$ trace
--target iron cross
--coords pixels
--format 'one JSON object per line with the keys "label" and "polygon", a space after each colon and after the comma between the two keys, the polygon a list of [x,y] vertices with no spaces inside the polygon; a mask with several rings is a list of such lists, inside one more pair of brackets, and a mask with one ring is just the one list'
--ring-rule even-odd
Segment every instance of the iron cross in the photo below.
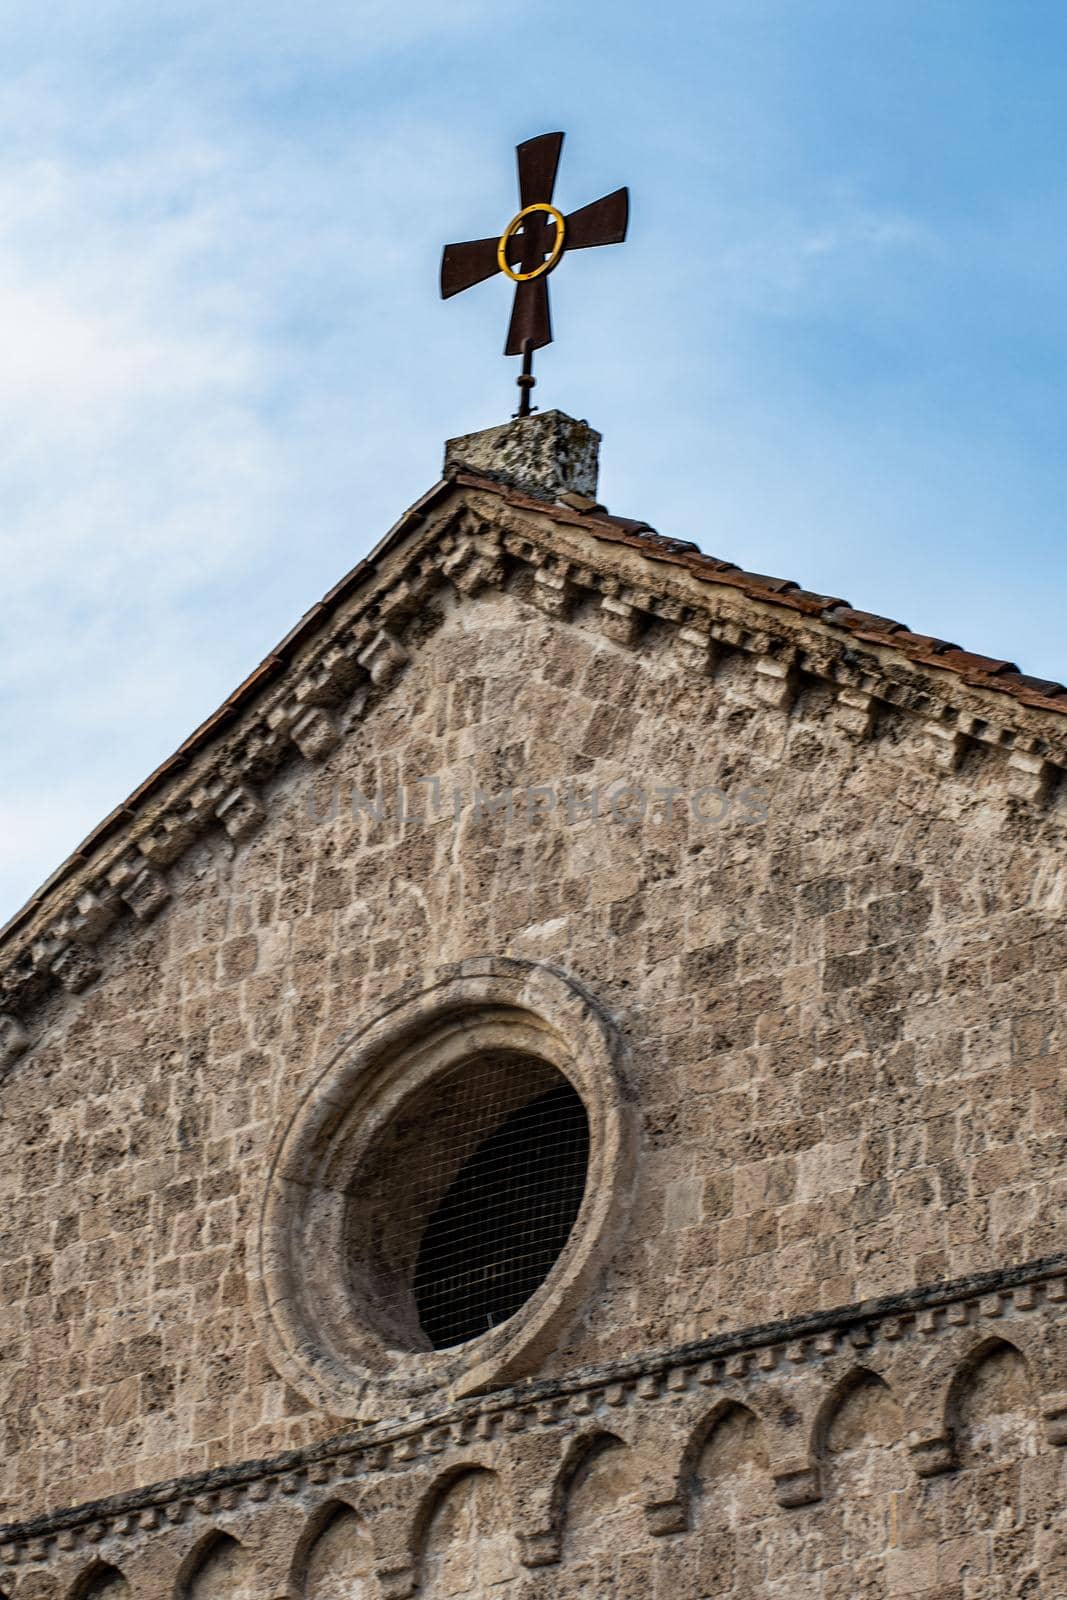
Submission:
{"label": "iron cross", "polygon": [[518,416],[530,414],[533,351],[552,342],[547,278],[567,250],[622,242],[626,236],[629,207],[628,189],[624,187],[566,216],[551,203],[564,135],[557,131],[527,141],[517,147],[520,208],[499,237],[446,245],[441,263],[441,297],[450,298],[501,271],[517,285],[504,354],[523,356],[523,371],[517,381],[522,391]]}

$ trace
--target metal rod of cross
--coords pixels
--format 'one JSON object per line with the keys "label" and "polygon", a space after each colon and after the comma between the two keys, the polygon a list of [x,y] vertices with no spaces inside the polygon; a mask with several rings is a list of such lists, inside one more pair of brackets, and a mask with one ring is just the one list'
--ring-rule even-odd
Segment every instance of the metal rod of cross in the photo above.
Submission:
{"label": "metal rod of cross", "polygon": [[499,236],[445,246],[442,259],[440,284],[442,299],[451,297],[501,272],[517,284],[504,354],[523,356],[518,417],[531,412],[531,393],[536,381],[533,375],[533,352],[553,341],[547,279],[566,251],[623,242],[626,236],[629,211],[629,190],[624,187],[565,216],[552,202],[564,134],[556,131],[527,141],[517,147],[520,209]]}

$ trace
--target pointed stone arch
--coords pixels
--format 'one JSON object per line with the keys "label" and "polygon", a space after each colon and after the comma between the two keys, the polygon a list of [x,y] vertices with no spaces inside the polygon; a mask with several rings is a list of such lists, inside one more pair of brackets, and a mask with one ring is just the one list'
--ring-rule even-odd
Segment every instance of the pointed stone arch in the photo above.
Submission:
{"label": "pointed stone arch", "polygon": [[548,1504],[549,1522],[560,1535],[568,1498],[575,1480],[593,1456],[613,1447],[625,1447],[630,1443],[620,1432],[606,1428],[591,1428],[580,1433],[568,1442],[552,1483]]}
{"label": "pointed stone arch", "polygon": [[179,1571],[176,1587],[176,1600],[255,1600],[253,1565],[246,1549],[234,1536],[219,1529],[212,1529],[199,1540],[185,1558]]}
{"label": "pointed stone arch", "polygon": [[[566,1559],[580,1534],[595,1533],[602,1555],[618,1553],[619,1545],[643,1543],[646,1535],[645,1514],[648,1474],[637,1444],[606,1428],[583,1436],[566,1458],[558,1478],[558,1523],[561,1555]],[[583,1547],[582,1560],[589,1556]]]}
{"label": "pointed stone arch", "polygon": [[961,1466],[1000,1463],[1033,1453],[1039,1448],[1040,1408],[1031,1362],[1020,1344],[999,1334],[979,1339],[956,1368],[947,1389],[944,1412],[946,1433],[951,1441],[955,1458]]}
{"label": "pointed stone arch", "polygon": [[517,1574],[519,1568],[510,1498],[505,1481],[493,1467],[467,1462],[453,1465],[432,1484],[420,1505],[414,1540],[414,1568],[419,1594],[429,1600],[470,1587],[477,1593],[486,1592]]}
{"label": "pointed stone arch", "polygon": [[865,1400],[884,1409],[890,1403],[898,1417],[897,1435],[902,1438],[904,1433],[904,1413],[891,1385],[883,1375],[866,1366],[853,1368],[836,1382],[822,1401],[816,1414],[811,1441],[812,1459],[824,1463],[826,1458],[840,1452],[842,1445],[834,1439],[835,1432],[849,1413],[858,1411]]}
{"label": "pointed stone arch", "polygon": [[[723,1396],[702,1417],[689,1435],[682,1458],[680,1481],[689,1520],[700,1516],[712,1501],[709,1489],[713,1476],[720,1479],[731,1473],[730,1493],[717,1497],[726,1511],[727,1520],[736,1519],[741,1501],[757,1497],[766,1503],[764,1510],[770,1511],[774,1505],[770,1446],[764,1421],[752,1406],[735,1397]],[[716,1472],[712,1473],[707,1457],[718,1446],[725,1446],[725,1458],[715,1464]],[[756,1481],[742,1487],[737,1479],[742,1472]]]}
{"label": "pointed stone arch", "polygon": [[906,1422],[904,1408],[885,1375],[866,1366],[850,1369],[832,1388],[817,1411],[811,1446],[813,1460],[817,1463],[822,1493],[837,1492],[862,1500],[907,1483],[910,1475],[905,1464]]}
{"label": "pointed stone arch", "polygon": [[129,1582],[119,1568],[104,1560],[96,1560],[78,1576],[68,1592],[67,1600],[126,1600],[132,1593]]}
{"label": "pointed stone arch", "polygon": [[359,1600],[372,1593],[375,1582],[375,1551],[367,1521],[354,1504],[343,1496],[334,1495],[312,1511],[297,1541],[289,1571],[288,1592],[296,1600]]}

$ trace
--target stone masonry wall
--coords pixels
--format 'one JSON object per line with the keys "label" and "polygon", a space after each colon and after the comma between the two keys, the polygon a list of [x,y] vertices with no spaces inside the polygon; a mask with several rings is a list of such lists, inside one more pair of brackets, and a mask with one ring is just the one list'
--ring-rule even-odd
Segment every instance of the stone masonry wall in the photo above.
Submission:
{"label": "stone masonry wall", "polygon": [[[1059,1600],[1067,1580],[1066,1433],[1042,1425],[1031,1360],[1011,1341],[1028,1333],[1008,1314],[998,1335],[982,1334],[955,1317],[955,1354],[968,1349],[942,1397],[950,1464],[918,1458],[907,1424],[918,1399],[908,1385],[907,1335],[890,1360],[866,1337],[835,1355],[824,1337],[810,1373],[797,1384],[771,1361],[707,1363],[687,1387],[676,1368],[661,1389],[643,1380],[629,1403],[610,1386],[538,1408],[516,1428],[502,1412],[500,1429],[457,1430],[361,1462],[356,1455],[321,1456],[295,1471],[254,1474],[244,1495],[224,1488],[182,1495],[177,1487],[159,1511],[99,1519],[77,1535],[61,1533],[50,1552],[40,1540],[5,1581],[4,1593],[26,1600],[399,1600],[405,1596],[559,1600],[711,1600],[936,1596],[940,1600]],[[810,1446],[814,1478],[798,1495],[796,1477],[780,1474],[782,1439],[798,1427]],[[930,1388],[947,1373],[936,1327],[926,1318],[916,1330]],[[1006,1315],[987,1298],[979,1321]],[[789,1346],[785,1367],[803,1358]]]}
{"label": "stone masonry wall", "polygon": [[[446,600],[389,696],[318,767],[293,766],[266,794],[267,825],[236,849],[218,834],[179,863],[173,900],[152,923],[112,934],[102,981],[48,1000],[36,1044],[0,1086],[0,1521],[12,1521],[172,1477],[310,1444],[339,1430],[276,1377],[257,1346],[247,1304],[242,1250],[278,1128],[337,1041],[405,981],[474,954],[510,952],[573,972],[612,1014],[629,1041],[642,1129],[638,1192],[629,1239],[568,1339],[537,1376],[546,1378],[747,1326],[1062,1252],[1067,1173],[1063,1003],[1067,966],[1061,819],[1013,799],[977,773],[945,774],[923,760],[902,720],[869,746],[830,724],[824,689],[802,681],[792,707],[766,705],[745,662],[726,659],[713,680],[695,677],[653,628],[638,654],[584,618],[546,617],[522,592]],[[987,1490],[901,1484],[894,1401],[862,1384],[826,1438],[839,1500],[810,1509],[803,1552],[761,1489],[761,1443],[741,1415],[710,1437],[696,1477],[703,1556],[647,1554],[626,1510],[634,1468],[606,1451],[573,1489],[569,1589],[510,1574],[508,1543],[480,1537],[497,1520],[485,1482],[459,1483],[427,1526],[426,1593],[608,1593],[603,1562],[622,1562],[610,1593],[652,1593],[652,1563],[683,1562],[656,1594],[755,1594],[819,1566],[821,1595],[845,1594],[864,1549],[881,1562],[864,1593],[963,1592],[960,1575],[884,1554],[948,1528],[974,1596],[1018,1592],[988,1580],[998,1529],[1035,1559],[1028,1497],[1046,1495],[1063,1456],[1021,1422],[983,1422],[1016,1411],[1022,1377],[1009,1361],[974,1414],[973,1470],[996,1473],[997,1510],[980,1511]],[[533,819],[472,806],[473,795],[572,778],[582,798],[597,784],[722,788],[732,803],[719,825],[676,800],[673,819],[596,820],[535,803]],[[396,787],[438,776],[447,813],[430,827],[397,822]],[[242,1595],[239,1557],[220,1552],[217,1580],[188,1594]],[[387,796],[385,820],[352,815],[351,788]],[[346,1521],[321,1536],[347,1552],[359,1540]],[[324,1554],[310,1593],[340,1593]],[[465,799],[457,821],[448,814],[454,785]],[[727,1462],[730,1490],[711,1489]]]}

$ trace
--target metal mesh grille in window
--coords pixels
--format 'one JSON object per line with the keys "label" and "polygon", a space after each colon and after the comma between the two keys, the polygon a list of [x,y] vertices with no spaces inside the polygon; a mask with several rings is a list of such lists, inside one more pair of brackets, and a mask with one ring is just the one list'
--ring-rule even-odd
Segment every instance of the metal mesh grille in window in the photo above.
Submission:
{"label": "metal mesh grille in window", "polygon": [[[514,1078],[495,1062],[457,1072],[455,1089],[438,1108],[420,1158],[439,1165],[440,1197],[423,1230],[414,1271],[413,1292],[421,1327],[434,1348],[445,1349],[475,1338],[512,1316],[543,1282],[565,1246],[581,1205],[586,1181],[589,1139],[587,1114],[577,1093],[561,1074],[540,1064],[539,1082],[529,1085],[528,1098],[516,1106]],[[457,1169],[455,1150],[465,1153]]]}

